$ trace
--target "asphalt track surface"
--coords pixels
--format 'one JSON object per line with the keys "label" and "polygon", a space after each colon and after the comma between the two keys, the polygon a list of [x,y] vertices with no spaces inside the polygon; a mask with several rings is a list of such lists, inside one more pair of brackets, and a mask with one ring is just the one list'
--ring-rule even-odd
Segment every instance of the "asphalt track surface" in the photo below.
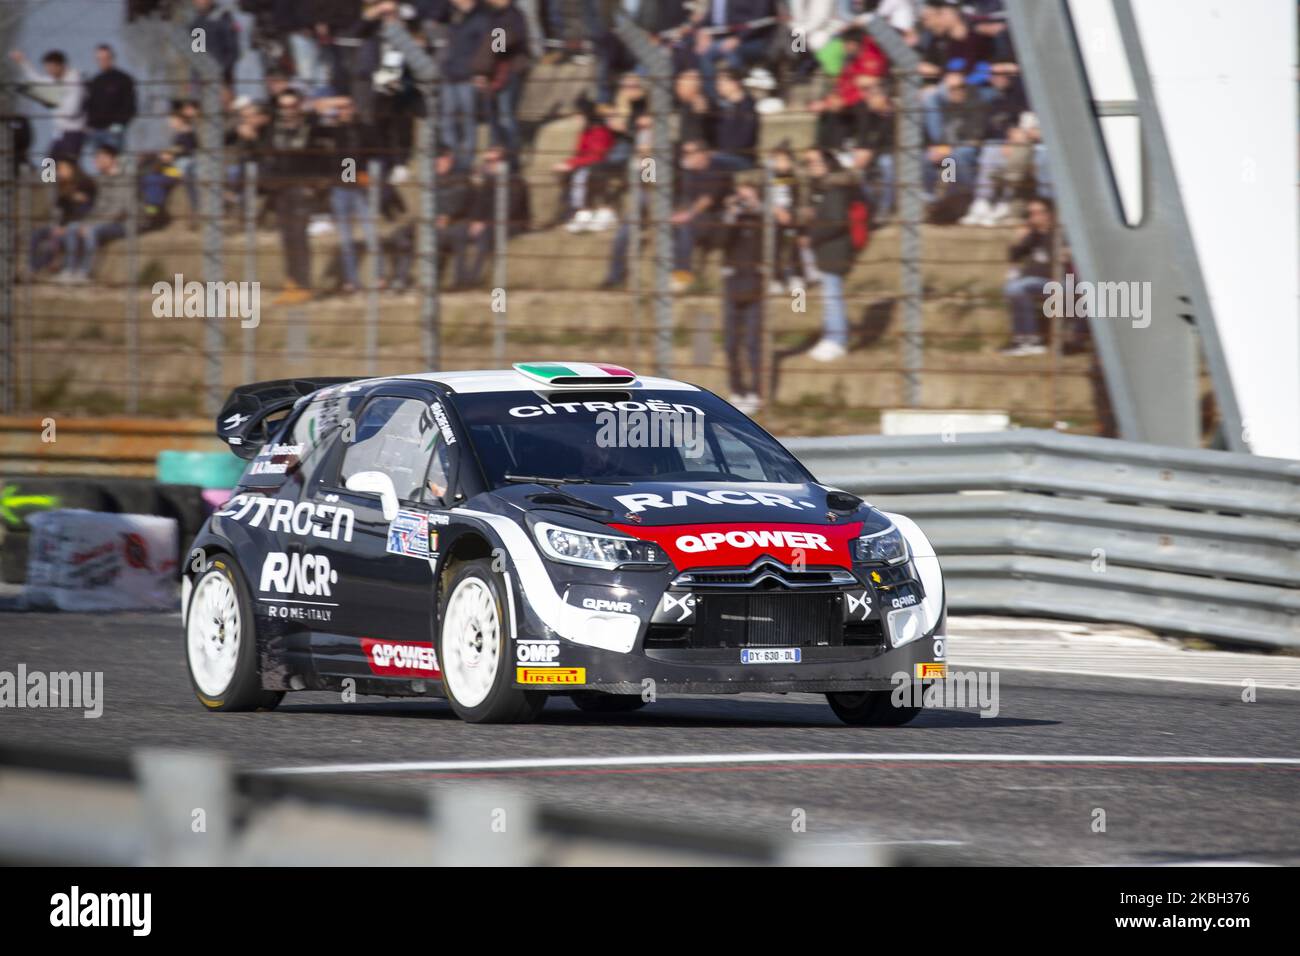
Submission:
{"label": "asphalt track surface", "polygon": [[[104,714],[93,721],[70,709],[0,709],[0,742],[114,754],[154,745],[225,753],[241,770],[331,766],[341,771],[321,778],[391,787],[440,789],[504,783],[566,808],[706,827],[721,832],[790,836],[798,810],[807,823],[798,839],[830,849],[910,848],[935,861],[1048,864],[1174,864],[1198,862],[1300,864],[1300,764],[1250,761],[1300,756],[1300,691],[1264,688],[1247,704],[1239,686],[1008,670],[999,671],[999,714],[989,719],[970,709],[928,709],[906,728],[868,729],[842,726],[820,697],[805,695],[663,699],[630,716],[598,717],[580,713],[563,698],[551,701],[538,723],[524,726],[471,726],[458,721],[444,702],[363,698],[347,705],[331,694],[293,694],[272,714],[209,714],[194,699],[187,681],[178,615],[0,614],[0,669],[104,671]],[[440,768],[368,770],[355,764],[429,764]],[[1105,833],[1093,832],[1098,809],[1105,812]],[[570,757],[576,762],[537,767],[536,763]],[[800,760],[789,755],[859,755]],[[1130,761],[1134,757],[1177,758],[1158,762]],[[1197,762],[1208,757],[1236,759],[1230,763]],[[483,766],[505,760],[510,770]],[[1099,758],[1078,764],[1070,755]]]}

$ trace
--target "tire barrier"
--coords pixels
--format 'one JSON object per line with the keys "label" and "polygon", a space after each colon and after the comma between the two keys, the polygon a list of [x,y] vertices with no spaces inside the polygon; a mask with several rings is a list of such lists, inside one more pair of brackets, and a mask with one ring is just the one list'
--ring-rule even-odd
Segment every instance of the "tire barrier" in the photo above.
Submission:
{"label": "tire barrier", "polygon": [[57,509],[32,515],[28,520],[31,533],[25,593],[26,604],[30,609],[76,611],[142,610],[174,610],[177,605],[177,524],[174,519],[141,514],[115,514],[72,509]]}
{"label": "tire barrier", "polygon": [[72,509],[97,513],[142,515],[173,519],[177,529],[175,550],[168,557],[177,566],[185,557],[183,550],[194,537],[212,508],[197,485],[160,484],[150,479],[132,478],[51,477],[36,475],[0,475],[0,579],[7,583],[25,583],[31,535],[30,521],[34,516],[60,509]]}

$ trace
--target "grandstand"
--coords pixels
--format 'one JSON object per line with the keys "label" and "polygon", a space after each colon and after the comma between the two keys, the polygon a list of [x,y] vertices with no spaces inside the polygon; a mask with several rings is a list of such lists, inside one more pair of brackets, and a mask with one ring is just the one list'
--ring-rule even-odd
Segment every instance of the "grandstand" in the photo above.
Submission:
{"label": "grandstand", "polygon": [[[127,235],[101,243],[85,276],[69,273],[67,242],[50,241],[36,257],[37,233],[60,215],[81,226],[97,227],[96,199],[74,210],[40,171],[52,148],[40,125],[12,188],[11,223],[21,255],[15,298],[13,410],[178,415],[210,413],[199,371],[215,358],[223,390],[249,377],[411,371],[426,365],[425,326],[436,315],[440,366],[482,367],[539,355],[601,354],[644,369],[658,366],[656,283],[671,282],[671,373],[728,394],[744,349],[727,331],[729,275],[753,266],[761,299],[762,373],[754,388],[758,418],[777,432],[811,434],[878,430],[882,410],[1005,410],[1015,424],[1105,434],[1110,428],[1086,327],[1041,315],[1033,342],[1013,339],[1007,284],[1010,248],[1025,236],[1027,201],[1052,194],[1000,4],[919,2],[660,4],[631,18],[671,55],[672,77],[651,76],[614,34],[623,4],[459,2],[310,4],[324,25],[276,22],[268,4],[122,4],[122,34],[133,53],[139,104],[117,157],[136,179]],[[654,213],[638,159],[653,156],[658,129],[668,129],[673,157],[692,141],[710,147],[717,188],[686,269],[656,255]],[[818,145],[845,167],[826,180],[868,211],[866,242],[853,250],[842,293],[848,324],[844,355],[817,353],[829,327],[812,236],[847,232],[851,223],[818,216],[802,151]],[[175,278],[260,283],[262,312],[256,330],[228,320],[158,319],[152,288]],[[436,288],[420,276],[427,156],[419,117],[425,97],[438,99],[439,280]],[[203,81],[189,50],[169,49],[198,25],[215,41],[228,25],[239,52],[218,81]],[[763,237],[745,260],[725,211],[730,197],[747,184],[760,192]],[[902,72],[871,37],[894,29],[919,59],[920,101],[911,107],[901,97]],[[573,208],[573,170],[559,170],[591,126],[603,131],[581,210]],[[771,213],[786,181],[769,167],[778,147],[793,151],[799,204],[786,228]],[[619,226],[633,220],[643,238],[626,281],[606,281]],[[396,25],[432,53],[438,81],[424,86],[387,34]],[[920,182],[903,181],[895,128],[911,118],[921,126]],[[504,54],[466,57],[467,20],[504,26]],[[36,98],[39,78],[14,76],[11,112],[37,119],[59,110]],[[907,273],[919,273],[920,362],[908,361]],[[278,130],[286,89],[296,92],[313,130],[297,138]],[[1066,272],[1069,246],[1054,227],[1042,278]],[[204,95],[221,103],[222,142],[203,143]],[[364,225],[373,202],[383,266],[372,273]],[[672,94],[670,116],[655,115],[650,91],[659,83]],[[86,143],[75,156],[84,178],[95,183],[93,147]],[[474,113],[454,116],[447,105],[468,84]],[[344,182],[337,172],[353,152],[361,181]],[[498,149],[514,169],[497,195]],[[344,231],[353,232],[354,267],[339,252]],[[910,189],[923,201],[910,219],[900,199]],[[368,161],[378,160],[382,183],[366,183]],[[520,94],[507,104],[498,96],[513,81]],[[213,218],[207,195],[220,191],[219,214]]]}

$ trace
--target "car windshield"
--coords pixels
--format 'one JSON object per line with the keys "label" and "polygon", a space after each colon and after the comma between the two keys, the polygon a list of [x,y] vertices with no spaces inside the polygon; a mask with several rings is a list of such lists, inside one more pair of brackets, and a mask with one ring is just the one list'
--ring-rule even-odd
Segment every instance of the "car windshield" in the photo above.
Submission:
{"label": "car windshield", "polygon": [[742,414],[710,393],[684,390],[635,390],[621,391],[459,393],[451,397],[493,488],[530,478],[600,482],[679,481],[748,481],[794,483],[811,480],[807,472],[785,449]]}

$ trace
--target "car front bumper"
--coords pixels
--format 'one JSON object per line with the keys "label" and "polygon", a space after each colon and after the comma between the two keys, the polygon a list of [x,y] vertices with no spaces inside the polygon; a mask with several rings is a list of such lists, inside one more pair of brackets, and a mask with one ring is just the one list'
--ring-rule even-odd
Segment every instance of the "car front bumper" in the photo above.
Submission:
{"label": "car front bumper", "polygon": [[943,581],[937,558],[918,530],[912,539],[914,560],[894,567],[775,569],[762,561],[747,569],[715,569],[730,580],[686,580],[671,569],[655,572],[593,572],[549,564],[547,586],[519,589],[512,610],[516,686],[555,691],[586,689],[622,694],[782,692],[845,692],[892,689],[903,679],[920,680],[944,676],[946,619]]}
{"label": "car front bumper", "polygon": [[[783,649],[788,656],[798,652],[798,660],[775,663],[745,663],[755,649],[735,647],[678,648],[637,648],[625,654],[566,641],[523,640],[516,643],[531,648],[548,648],[548,660],[516,660],[516,686],[555,691],[586,689],[618,694],[677,693],[724,694],[751,692],[844,692],[893,689],[901,682],[944,677],[946,656],[945,620],[941,614],[938,622],[920,637],[894,648],[886,635],[878,645],[807,646]],[[540,654],[520,652],[521,657],[541,658]]]}

